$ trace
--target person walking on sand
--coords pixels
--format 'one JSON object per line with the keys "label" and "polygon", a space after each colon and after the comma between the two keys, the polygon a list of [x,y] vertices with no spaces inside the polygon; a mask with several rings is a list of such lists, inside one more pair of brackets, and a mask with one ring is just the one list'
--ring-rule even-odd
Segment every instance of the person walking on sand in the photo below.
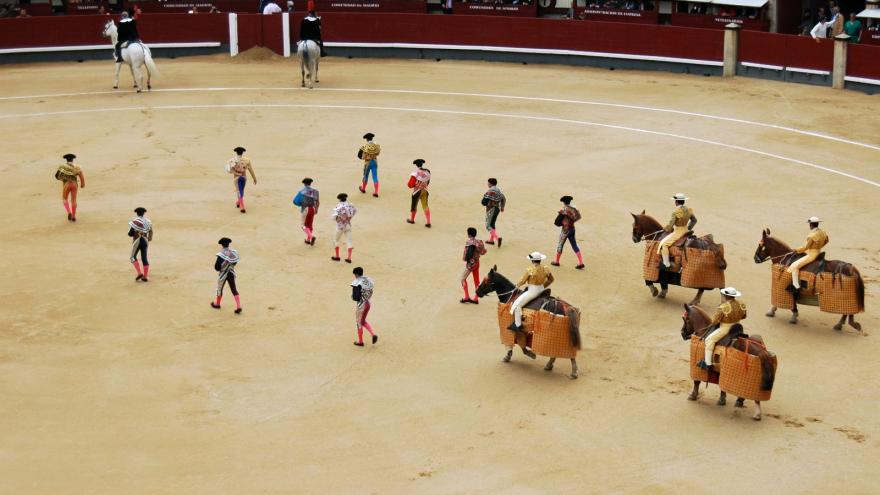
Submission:
{"label": "person walking on sand", "polygon": [[[136,281],[148,282],[149,271],[148,248],[153,236],[153,226],[151,221],[144,216],[147,211],[144,207],[139,207],[134,210],[137,216],[128,223],[129,227],[128,236],[132,238],[132,243],[130,255],[130,260],[137,273]],[[142,269],[137,257],[140,252],[143,269]]]}
{"label": "person walking on sand", "polygon": [[[459,301],[465,303],[479,304],[479,300],[475,290],[480,286],[480,278],[479,271],[480,265],[479,261],[481,255],[485,255],[487,251],[483,242],[476,238],[477,234],[477,229],[470,226],[467,230],[467,239],[464,250],[463,257],[465,264],[465,268],[461,276],[461,283],[464,293],[464,298]],[[475,292],[475,296],[471,298],[468,287],[468,277],[473,275],[473,281]]]}
{"label": "person walking on sand", "polygon": [[318,211],[320,204],[319,195],[319,191],[312,187],[313,179],[307,177],[302,180],[303,187],[293,199],[293,204],[299,207],[301,211],[302,224],[302,228],[306,235],[305,243],[313,246],[316,239],[314,235],[313,220]]}
{"label": "person walking on sand", "polygon": [[429,198],[428,188],[431,178],[431,171],[424,167],[425,159],[417,159],[412,162],[418,168],[409,176],[408,187],[412,190],[410,210],[410,217],[406,222],[410,224],[414,224],[418,205],[420,202],[426,219],[425,227],[431,228],[431,216],[430,209],[428,205],[428,196]]}
{"label": "person walking on sand", "polygon": [[229,247],[232,241],[228,237],[223,237],[217,242],[222,246],[222,250],[217,253],[214,268],[218,273],[218,278],[216,294],[216,300],[210,303],[212,308],[221,309],[221,303],[224,287],[228,284],[233,295],[236,305],[235,313],[239,315],[242,311],[240,296],[236,284],[236,275],[235,268],[240,259],[238,251]]}
{"label": "person walking on sand", "polygon": [[[59,166],[55,174],[55,178],[62,182],[62,202],[67,214],[68,221],[76,222],[77,198],[77,193],[79,188],[85,188],[85,181],[82,169],[73,162],[76,160],[76,155],[69,153],[62,156],[66,163]],[[79,186],[76,184],[79,180]]]}
{"label": "person walking on sand", "polygon": [[359,150],[357,155],[359,159],[363,160],[363,173],[362,184],[358,188],[361,193],[366,193],[367,182],[370,174],[372,175],[374,190],[373,197],[379,197],[378,163],[377,159],[381,151],[380,146],[373,142],[374,133],[366,133],[363,137],[367,142]]}
{"label": "person walking on sand", "polygon": [[481,203],[486,209],[486,213],[485,220],[486,228],[489,233],[489,239],[485,244],[494,245],[496,241],[499,249],[502,243],[502,238],[498,236],[496,228],[496,222],[499,215],[506,208],[506,197],[498,186],[498,181],[494,178],[488,178],[488,189],[484,194]]}
{"label": "person walking on sand", "polygon": [[569,242],[578,259],[578,264],[575,269],[584,269],[583,257],[576,240],[575,227],[575,223],[582,218],[579,211],[575,206],[571,204],[573,198],[566,195],[559,199],[563,204],[563,208],[559,210],[555,221],[555,225],[561,228],[557,245],[556,260],[550,264],[557,267],[560,266],[560,260],[566,242]]}
{"label": "person walking on sand", "polygon": [[336,197],[340,202],[336,205],[331,216],[336,222],[336,230],[334,240],[335,255],[330,258],[334,261],[340,261],[340,241],[345,235],[348,248],[346,262],[351,264],[353,248],[351,221],[357,213],[357,209],[352,204],[348,202],[348,195],[345,193],[341,193]]}
{"label": "person walking on sand", "polygon": [[367,317],[371,308],[371,299],[374,289],[374,283],[372,279],[364,275],[364,271],[362,267],[357,267],[352,271],[355,277],[354,281],[350,284],[352,288],[352,298],[356,303],[356,327],[358,340],[353,345],[363,347],[363,330],[366,329],[372,337],[372,344],[376,344],[378,340],[378,336],[374,331],[372,327],[367,321]]}
{"label": "person walking on sand", "polygon": [[234,149],[236,155],[228,161],[226,168],[227,172],[233,174],[234,180],[234,186],[237,198],[235,206],[240,209],[240,213],[246,213],[246,208],[244,198],[244,192],[247,181],[247,174],[249,173],[253,181],[253,185],[257,185],[257,181],[249,158],[242,156],[246,149],[239,146]]}

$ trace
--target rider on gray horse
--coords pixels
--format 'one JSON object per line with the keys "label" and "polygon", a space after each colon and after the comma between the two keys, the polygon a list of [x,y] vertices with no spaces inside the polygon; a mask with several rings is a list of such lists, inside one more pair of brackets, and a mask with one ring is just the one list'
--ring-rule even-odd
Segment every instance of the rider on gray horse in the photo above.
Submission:
{"label": "rider on gray horse", "polygon": [[123,63],[123,58],[121,54],[121,48],[126,43],[135,42],[139,42],[140,38],[137,29],[137,22],[131,8],[127,11],[123,11],[121,17],[117,35],[117,42],[115,46],[116,59],[117,63]]}
{"label": "rider on gray horse", "polygon": [[320,46],[320,56],[323,57],[327,55],[324,49],[322,37],[322,28],[321,19],[316,16],[315,11],[315,6],[314,1],[310,0],[308,3],[308,15],[301,20],[300,31],[300,41],[313,40]]}

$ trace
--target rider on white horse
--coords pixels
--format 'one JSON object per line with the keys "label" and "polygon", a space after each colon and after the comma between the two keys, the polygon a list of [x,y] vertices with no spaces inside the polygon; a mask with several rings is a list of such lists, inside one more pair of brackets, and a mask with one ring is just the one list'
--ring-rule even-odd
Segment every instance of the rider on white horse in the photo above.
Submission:
{"label": "rider on white horse", "polygon": [[323,45],[322,34],[322,28],[321,19],[316,16],[315,9],[315,5],[313,0],[309,0],[308,5],[308,15],[301,20],[300,31],[300,41],[313,40],[319,45],[321,52],[321,57],[326,56]]}
{"label": "rider on white horse", "polygon": [[123,61],[121,50],[124,44],[132,42],[139,42],[140,38],[137,29],[137,22],[135,18],[136,17],[132,12],[132,8],[127,11],[122,12],[117,35],[117,42],[115,46],[116,61],[121,64]]}

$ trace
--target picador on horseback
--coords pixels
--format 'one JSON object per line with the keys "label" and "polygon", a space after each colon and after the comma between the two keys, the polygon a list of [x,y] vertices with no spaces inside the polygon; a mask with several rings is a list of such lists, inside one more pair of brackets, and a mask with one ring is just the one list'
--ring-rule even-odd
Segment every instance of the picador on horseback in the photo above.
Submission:
{"label": "picador on horseback", "polygon": [[322,38],[322,22],[320,18],[316,16],[314,1],[310,0],[308,3],[308,13],[301,22],[300,27],[300,41],[312,40],[318,44],[320,48],[320,56],[322,57],[326,56]]}
{"label": "picador on horseback", "polygon": [[132,42],[141,42],[138,32],[136,16],[132,8],[122,12],[120,22],[118,27],[117,42],[115,46],[116,63],[123,63],[121,51],[123,47]]}
{"label": "picador on horseback", "polygon": [[688,231],[692,231],[697,222],[697,218],[689,207],[685,206],[685,202],[688,198],[683,193],[676,193],[672,198],[675,202],[676,207],[673,211],[669,222],[664,229],[668,234],[661,240],[658,250],[662,258],[662,264],[668,270],[671,266],[669,252],[669,248],[686,235]]}
{"label": "picador on horseback", "polygon": [[799,270],[819,257],[821,250],[829,243],[829,237],[819,226],[821,220],[817,217],[813,216],[808,219],[810,231],[803,246],[796,249],[794,253],[803,254],[804,256],[796,260],[788,267],[788,271],[792,276],[792,291],[796,291],[800,289]]}
{"label": "picador on horseback", "polygon": [[[734,324],[738,323],[747,317],[746,305],[737,299],[742,294],[733,287],[727,287],[720,291],[723,298],[723,302],[716,310],[712,317],[710,324],[710,329],[705,338],[705,350],[704,359],[698,363],[699,368],[707,369],[713,365],[713,355],[716,344],[722,339],[729,334],[731,328]],[[711,327],[718,327],[712,331]]]}

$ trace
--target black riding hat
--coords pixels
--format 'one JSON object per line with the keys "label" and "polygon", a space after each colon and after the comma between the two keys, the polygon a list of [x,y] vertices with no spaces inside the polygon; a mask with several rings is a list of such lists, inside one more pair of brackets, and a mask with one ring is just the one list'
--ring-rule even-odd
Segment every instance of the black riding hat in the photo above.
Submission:
{"label": "black riding hat", "polygon": [[313,181],[313,179],[307,177],[302,180],[302,183],[305,185],[311,185]]}

